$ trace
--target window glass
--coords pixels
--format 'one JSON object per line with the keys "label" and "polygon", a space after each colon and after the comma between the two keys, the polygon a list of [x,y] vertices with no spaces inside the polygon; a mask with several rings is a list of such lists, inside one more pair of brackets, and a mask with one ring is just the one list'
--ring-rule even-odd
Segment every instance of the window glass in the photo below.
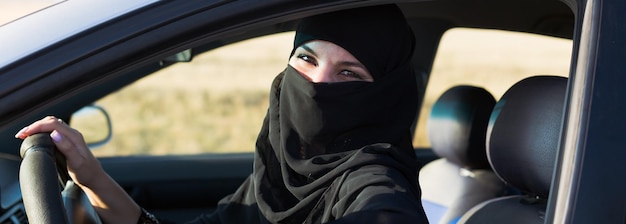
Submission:
{"label": "window glass", "polygon": [[551,75],[568,76],[572,44],[571,40],[515,32],[464,28],[457,28],[446,32],[442,38],[428,83],[422,108],[419,118],[414,141],[415,147],[430,147],[427,136],[426,125],[430,110],[436,99],[448,89],[457,85],[472,85],[485,88],[498,100],[508,88],[518,81],[526,77],[538,75]]}
{"label": "window glass", "polygon": [[113,136],[110,142],[103,146],[93,150],[96,156],[196,154],[203,153],[250,152],[254,150],[255,142],[268,106],[268,96],[270,85],[274,77],[286,67],[294,33],[283,33],[254,39],[219,48],[203,54],[194,56],[193,61],[178,63],[140,80],[100,100],[96,104],[106,108],[112,120]]}

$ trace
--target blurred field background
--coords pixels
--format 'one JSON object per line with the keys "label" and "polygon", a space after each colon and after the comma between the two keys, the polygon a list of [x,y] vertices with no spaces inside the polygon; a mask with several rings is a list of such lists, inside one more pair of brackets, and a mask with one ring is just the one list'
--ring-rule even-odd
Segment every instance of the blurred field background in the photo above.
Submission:
{"label": "blurred field background", "polygon": [[[209,152],[239,152],[252,151],[268,105],[268,90],[273,77],[285,68],[293,36],[292,32],[261,39],[247,41],[218,49],[196,57],[191,63],[179,63],[134,84],[97,102],[108,111],[113,122],[114,136],[110,143],[94,151],[98,156],[146,154],[191,154]],[[569,69],[571,41],[559,39],[491,31],[477,31],[458,29],[447,32],[439,49],[420,117],[414,143],[418,146],[428,146],[425,124],[431,106],[438,96],[452,86],[461,84],[482,86],[487,89],[498,99],[508,87],[527,76],[545,74],[567,76]],[[0,0],[1,15],[0,24],[7,20],[11,7],[29,10],[57,1],[33,0],[26,1]]]}
{"label": "blurred field background", "polygon": [[179,63],[141,80],[128,87],[97,102],[108,110],[114,122],[115,137],[110,144],[93,152],[101,155],[134,154],[189,154],[207,152],[232,152],[253,151],[256,139],[266,112],[268,104],[269,87],[274,77],[285,68],[290,48],[289,42],[294,36],[288,33],[274,36],[269,39],[258,39],[220,48],[195,57],[191,63]]}

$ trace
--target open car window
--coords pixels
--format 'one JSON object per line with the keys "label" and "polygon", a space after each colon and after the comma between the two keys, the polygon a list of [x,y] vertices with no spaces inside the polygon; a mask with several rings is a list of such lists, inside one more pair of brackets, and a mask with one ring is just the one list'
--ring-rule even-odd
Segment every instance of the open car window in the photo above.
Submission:
{"label": "open car window", "polygon": [[101,157],[131,155],[182,155],[208,153],[252,152],[267,109],[270,85],[274,77],[286,67],[294,33],[284,33],[257,38],[226,46],[196,56],[189,62],[179,62],[146,77],[122,89],[99,100],[96,104],[105,108],[109,114],[112,122],[113,135],[111,141],[93,151],[95,155]]}
{"label": "open car window", "polygon": [[426,126],[431,107],[440,95],[450,88],[457,85],[471,85],[481,87],[489,91],[497,101],[511,85],[527,77],[539,75],[554,75],[568,77],[572,45],[572,40],[516,32],[463,28],[455,28],[446,32],[441,39],[426,91],[416,130],[414,141],[414,146],[418,148],[427,148],[431,146],[428,140]]}
{"label": "open car window", "polygon": [[[208,153],[252,152],[268,103],[269,86],[274,77],[285,68],[291,48],[293,32],[262,37],[222,47],[193,57],[193,61],[178,63],[140,80],[96,102],[110,113],[113,129],[113,137],[109,143],[94,150],[94,154],[101,157],[131,155],[182,155]],[[536,75],[568,76],[572,40],[512,32],[463,28],[450,30],[443,35],[434,63],[419,118],[414,141],[415,148],[426,148],[430,146],[427,136],[426,125],[431,106],[444,91],[456,85],[473,85],[485,88],[497,99],[514,83],[526,77]]]}

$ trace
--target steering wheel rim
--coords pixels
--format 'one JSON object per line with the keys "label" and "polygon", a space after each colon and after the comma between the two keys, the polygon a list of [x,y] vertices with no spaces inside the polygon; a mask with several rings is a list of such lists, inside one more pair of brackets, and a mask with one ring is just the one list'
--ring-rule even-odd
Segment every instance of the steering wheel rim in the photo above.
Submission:
{"label": "steering wheel rim", "polygon": [[[24,206],[29,222],[30,223],[93,223],[100,224],[101,221],[92,205],[89,202],[83,191],[69,179],[64,157],[61,153],[57,151],[56,146],[48,133],[39,133],[28,137],[23,141],[20,149],[20,153],[23,159],[20,166],[19,177]],[[62,193],[61,186],[66,186]]]}

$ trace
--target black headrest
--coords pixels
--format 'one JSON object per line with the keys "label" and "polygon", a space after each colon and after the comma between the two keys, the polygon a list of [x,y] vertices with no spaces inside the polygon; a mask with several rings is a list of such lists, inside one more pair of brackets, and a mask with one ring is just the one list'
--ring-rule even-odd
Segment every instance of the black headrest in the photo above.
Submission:
{"label": "black headrest", "polygon": [[433,151],[438,155],[462,167],[470,169],[490,169],[486,154],[485,142],[487,126],[490,114],[495,104],[495,99],[489,92],[482,88],[473,86],[456,86],[443,93],[433,105],[427,126],[429,138]]}
{"label": "black headrest", "polygon": [[567,78],[554,76],[535,76],[520,81],[511,87],[497,103],[489,121],[487,148],[489,160],[494,170],[503,180],[524,192],[541,197],[547,197],[552,179],[561,132],[567,82]]}

